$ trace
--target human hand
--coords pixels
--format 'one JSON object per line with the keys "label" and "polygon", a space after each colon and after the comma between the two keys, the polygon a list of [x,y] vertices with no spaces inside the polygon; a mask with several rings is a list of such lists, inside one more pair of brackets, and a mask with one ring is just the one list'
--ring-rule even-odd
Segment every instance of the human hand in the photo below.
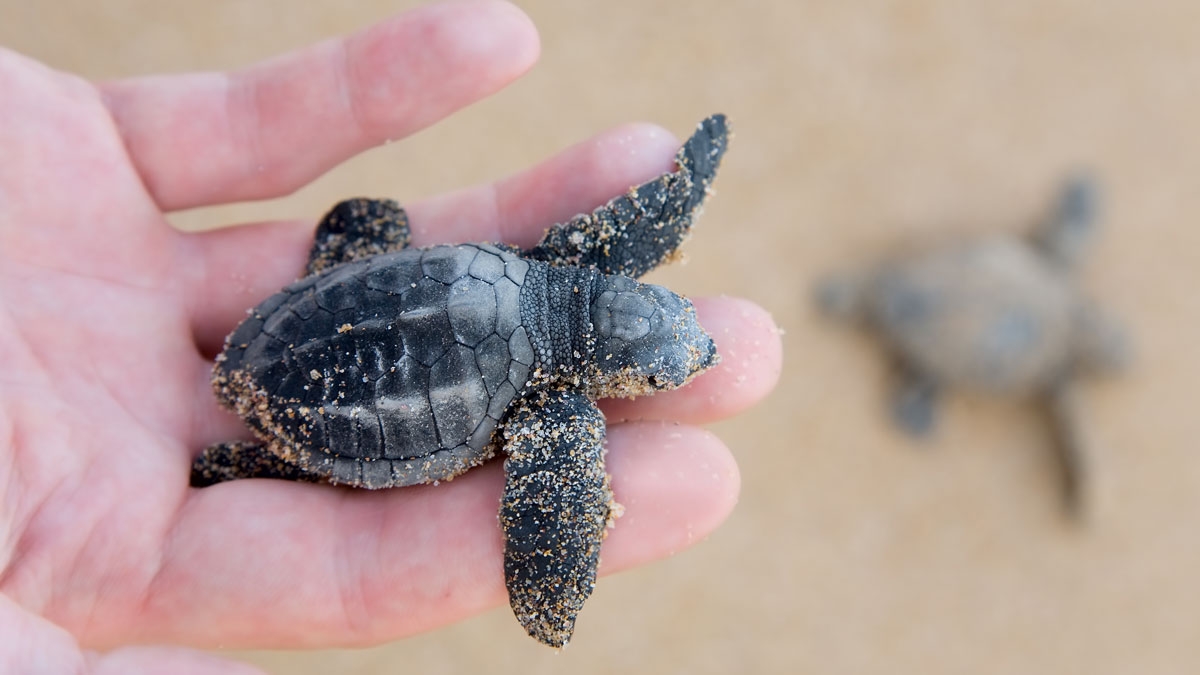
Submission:
{"label": "human hand", "polygon": [[[508,4],[490,0],[428,6],[363,31],[234,73],[152,77],[95,85],[0,50],[0,392],[0,672],[235,673],[254,669],[185,649],[126,647],[100,656],[89,651],[156,642],[205,647],[309,647],[361,645],[392,639],[461,619],[503,601],[502,546],[496,515],[503,480],[496,462],[442,485],[369,492],[276,481],[242,481],[200,491],[187,487],[192,457],[210,443],[247,436],[243,424],[217,406],[209,385],[212,356],[246,309],[299,275],[311,241],[312,221],[264,223],[189,235],[170,229],[163,213],[184,208],[287,194],[356,152],[417,130],[508,84],[537,59],[537,36],[526,18]],[[696,425],[734,414],[767,394],[779,372],[779,341],[769,317],[750,303],[726,298],[695,300],[726,361],[683,390],[604,406],[610,418],[608,467],[625,514],[604,544],[602,572],[611,572],[677,552],[720,524],[737,498],[737,470],[726,447]],[[654,126],[635,125],[613,130],[504,180],[408,205],[416,246],[445,241],[502,240],[529,246],[545,229],[671,167],[678,140]]]}

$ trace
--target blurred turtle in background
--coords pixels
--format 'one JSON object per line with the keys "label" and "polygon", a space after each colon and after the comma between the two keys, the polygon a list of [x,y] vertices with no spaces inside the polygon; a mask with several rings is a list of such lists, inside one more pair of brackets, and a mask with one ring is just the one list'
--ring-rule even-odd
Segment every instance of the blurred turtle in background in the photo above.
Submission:
{"label": "blurred turtle in background", "polygon": [[912,435],[925,436],[934,428],[936,407],[941,390],[954,386],[992,394],[1036,399],[1049,411],[1062,464],[1066,507],[1075,515],[1082,516],[1086,451],[1073,389],[1078,376],[1115,372],[1126,364],[1129,351],[1124,331],[1079,289],[1077,272],[1096,229],[1097,187],[1088,176],[1068,178],[1050,215],[1027,237],[999,234],[962,238],[945,244],[911,250],[885,258],[864,271],[827,279],[817,287],[818,304],[827,314],[864,326],[880,336],[897,365],[897,380],[890,404],[895,423]]}

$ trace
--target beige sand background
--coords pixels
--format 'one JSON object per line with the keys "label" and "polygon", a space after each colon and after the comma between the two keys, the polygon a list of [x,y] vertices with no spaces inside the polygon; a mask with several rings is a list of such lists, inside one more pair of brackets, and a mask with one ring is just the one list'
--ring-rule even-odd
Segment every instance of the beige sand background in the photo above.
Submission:
{"label": "beige sand background", "polygon": [[[525,638],[505,608],[438,632],[367,650],[243,655],[276,674],[517,672],[1180,673],[1200,669],[1200,456],[1197,451],[1200,317],[1200,128],[1200,5],[1186,0],[1123,2],[1084,0],[795,2],[532,0],[520,3],[542,29],[542,63],[519,84],[418,136],[357,158],[288,200],[182,214],[180,224],[199,227],[260,217],[314,215],[343,194],[376,193],[411,199],[502,175],[611,125],[634,119],[655,120],[683,134],[709,110],[727,111],[738,131],[714,200],[688,249],[689,264],[658,273],[655,279],[692,294],[725,292],[748,296],[770,308],[786,331],[786,366],[780,389],[763,407],[714,428],[738,453],[744,477],[744,497],[729,523],[709,540],[671,560],[602,581],[567,652],[553,654]],[[1089,384],[1083,392],[1095,439],[1092,522],[1081,530],[1061,518],[1048,438],[1038,416],[1018,405],[954,397],[935,441],[922,448],[893,433],[883,415],[886,368],[872,342],[815,317],[806,299],[813,279],[912,236],[977,229],[1021,229],[1040,214],[1065,169],[1092,166],[1108,185],[1107,230],[1086,270],[1087,283],[1130,322],[1140,349],[1135,370],[1123,379]],[[0,43],[92,77],[232,67],[361,26],[416,2],[68,0],[0,0]]]}

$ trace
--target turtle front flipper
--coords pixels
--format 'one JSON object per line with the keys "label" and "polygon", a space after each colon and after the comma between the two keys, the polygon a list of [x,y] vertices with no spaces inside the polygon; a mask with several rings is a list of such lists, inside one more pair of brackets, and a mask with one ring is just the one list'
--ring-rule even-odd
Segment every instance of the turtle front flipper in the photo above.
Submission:
{"label": "turtle front flipper", "polygon": [[718,114],[705,119],[678,152],[676,159],[677,169],[639,186],[599,207],[590,214],[582,214],[565,223],[552,226],[538,245],[526,252],[525,256],[557,265],[591,266],[607,274],[620,274],[638,278],[673,256],[689,232],[693,222],[707,196],[728,142],[728,134],[725,117]]}
{"label": "turtle front flipper", "polygon": [[235,441],[213,445],[205,449],[193,462],[190,481],[191,487],[205,487],[223,482],[247,478],[271,478],[296,481],[321,482],[321,478],[271,453],[262,443],[251,441]]}
{"label": "turtle front flipper", "polygon": [[1064,182],[1059,195],[1048,216],[1033,232],[1034,245],[1056,264],[1067,270],[1075,268],[1084,255],[1094,235],[1097,225],[1100,196],[1099,186],[1093,178],[1083,172],[1071,176]]}
{"label": "turtle front flipper", "polygon": [[558,648],[566,645],[572,634],[577,614],[594,588],[601,544],[613,511],[612,495],[604,468],[605,421],[603,415],[584,394],[570,391],[543,391],[519,403],[504,425],[506,486],[500,514],[505,540],[505,577],[511,606],[518,620],[531,636],[546,645]]}
{"label": "turtle front flipper", "polygon": [[338,264],[364,258],[369,256],[401,250],[409,246],[410,230],[405,211],[393,200],[382,199],[354,198],[339,202],[323,218],[316,229],[305,275],[316,274]]}

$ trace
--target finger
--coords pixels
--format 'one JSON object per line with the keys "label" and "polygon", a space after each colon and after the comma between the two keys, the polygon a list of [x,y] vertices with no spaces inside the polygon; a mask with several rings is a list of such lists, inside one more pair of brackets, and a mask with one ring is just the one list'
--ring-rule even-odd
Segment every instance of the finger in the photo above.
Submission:
{"label": "finger", "polygon": [[[408,207],[415,245],[454,241],[503,241],[531,246],[551,224],[589,210],[633,186],[671,169],[678,142],[669,132],[650,124],[633,124],[616,128],[572,147],[542,163],[501,180],[417,203]],[[313,222],[266,223],[198,233],[179,238],[178,266],[185,281],[185,298],[198,344],[207,352],[213,353],[248,309],[300,275],[312,243]]]}
{"label": "finger", "polygon": [[161,208],[171,210],[216,203],[272,197],[291,192],[350,156],[389,139],[401,138],[506,85],[533,65],[539,50],[536,32],[528,18],[510,3],[493,0],[470,0],[433,5],[408,12],[345,38],[330,40],[236,72],[144,77],[101,84],[106,102],[143,180]]}
{"label": "finger", "polygon": [[304,263],[312,244],[313,226],[312,222],[279,221],[182,235],[176,241],[184,306],[190,319],[193,336],[201,352],[210,357],[220,350],[224,339],[253,307],[302,275]]}
{"label": "finger", "polygon": [[[420,632],[469,616],[504,601],[502,544],[496,516],[504,483],[496,462],[445,484],[374,492],[359,492],[275,481],[242,481],[194,491],[180,514],[162,565],[140,614],[124,626],[137,640],[185,641],[202,646],[308,647],[370,644]],[[740,478],[730,453],[717,438],[698,428],[657,423],[637,423],[610,428],[608,463],[616,498],[626,510],[603,545],[603,572],[612,572],[673,554],[703,538],[725,519],[736,501]]]}
{"label": "finger", "polygon": [[701,323],[716,343],[721,362],[714,368],[704,373],[683,388],[634,399],[612,399],[604,401],[601,406],[610,423],[635,419],[650,420],[669,420],[687,423],[704,424],[733,416],[758,403],[775,387],[782,370],[782,345],[779,331],[769,313],[758,305],[743,299],[723,296],[714,298],[697,298],[693,300]]}

